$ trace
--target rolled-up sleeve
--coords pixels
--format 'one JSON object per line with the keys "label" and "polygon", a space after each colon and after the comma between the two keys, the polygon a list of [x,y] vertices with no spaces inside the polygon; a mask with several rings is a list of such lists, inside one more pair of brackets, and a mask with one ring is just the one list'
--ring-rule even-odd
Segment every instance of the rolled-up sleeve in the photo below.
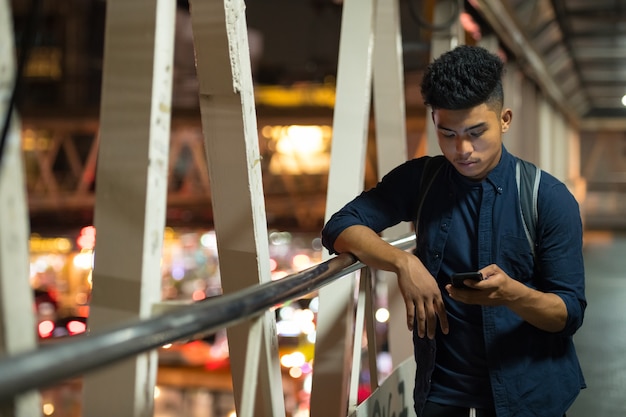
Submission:
{"label": "rolled-up sleeve", "polygon": [[423,165],[423,158],[408,161],[389,172],[375,187],[363,192],[330,217],[322,231],[322,242],[332,255],[337,253],[334,249],[334,242],[344,229],[354,225],[363,225],[370,228],[378,233],[389,227],[404,221],[413,221],[416,211],[416,205],[419,183],[419,174]]}
{"label": "rolled-up sleeve", "polygon": [[565,327],[561,333],[565,335],[573,335],[582,324],[587,303],[585,295],[585,276],[582,243],[582,223],[578,203],[563,183],[551,182],[543,191],[540,187],[540,193],[548,193],[550,198],[540,198],[539,213],[539,220],[541,235],[539,255],[540,265],[540,285],[542,290],[559,295],[563,300],[566,306],[568,315]]}

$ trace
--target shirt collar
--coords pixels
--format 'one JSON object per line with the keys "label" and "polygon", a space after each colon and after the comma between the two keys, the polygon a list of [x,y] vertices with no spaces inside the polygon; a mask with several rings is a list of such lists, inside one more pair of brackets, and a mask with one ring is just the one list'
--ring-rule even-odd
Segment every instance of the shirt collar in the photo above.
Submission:
{"label": "shirt collar", "polygon": [[503,192],[507,177],[511,176],[510,175],[510,169],[515,160],[514,156],[509,153],[502,144],[502,151],[500,160],[494,169],[487,175],[485,183],[489,183],[493,186],[495,191],[500,194]]}
{"label": "shirt collar", "polygon": [[496,193],[500,194],[503,192],[506,179],[510,174],[509,168],[515,161],[515,157],[509,153],[502,144],[502,151],[500,160],[496,166],[487,176],[484,180],[477,182],[470,180],[463,176],[455,170],[453,170],[454,174],[460,179],[460,183],[467,187],[473,187],[477,186],[483,188],[491,186]]}

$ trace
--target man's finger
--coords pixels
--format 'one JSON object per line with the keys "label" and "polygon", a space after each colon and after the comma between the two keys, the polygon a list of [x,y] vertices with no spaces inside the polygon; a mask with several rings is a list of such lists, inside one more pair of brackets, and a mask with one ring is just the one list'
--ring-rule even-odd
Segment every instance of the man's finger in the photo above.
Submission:
{"label": "man's finger", "polygon": [[435,311],[434,302],[427,304],[425,311],[426,315],[426,325],[428,338],[433,339],[435,335],[437,322],[437,317]]}
{"label": "man's finger", "polygon": [[412,302],[409,302],[405,303],[406,308],[407,324],[409,331],[412,331],[414,326],[415,310],[415,306]]}
{"label": "man's finger", "polygon": [[417,328],[419,337],[422,338],[425,336],[426,328],[426,314],[423,303],[419,302],[420,303],[416,303],[417,326]]}
{"label": "man's finger", "polygon": [[444,306],[443,300],[438,300],[435,302],[435,306],[440,325],[441,329],[444,334],[448,334],[449,330],[449,326],[447,318],[447,314],[445,308],[445,304]]}

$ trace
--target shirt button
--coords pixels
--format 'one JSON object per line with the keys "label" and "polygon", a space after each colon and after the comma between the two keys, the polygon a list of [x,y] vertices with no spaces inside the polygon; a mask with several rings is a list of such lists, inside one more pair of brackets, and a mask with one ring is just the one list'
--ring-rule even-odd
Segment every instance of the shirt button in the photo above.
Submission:
{"label": "shirt button", "polygon": [[441,226],[441,229],[445,231],[448,229],[448,225],[447,223],[443,223]]}
{"label": "shirt button", "polygon": [[434,256],[435,259],[439,259],[441,255],[439,254],[441,253],[435,253]]}
{"label": "shirt button", "polygon": [[501,187],[497,187],[497,192],[501,194],[503,192],[503,188]]}

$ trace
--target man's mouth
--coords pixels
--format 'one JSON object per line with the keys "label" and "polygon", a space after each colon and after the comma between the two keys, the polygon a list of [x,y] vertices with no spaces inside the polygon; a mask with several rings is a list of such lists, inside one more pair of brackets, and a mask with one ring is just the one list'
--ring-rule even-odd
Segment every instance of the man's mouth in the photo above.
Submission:
{"label": "man's mouth", "polygon": [[469,166],[477,163],[479,161],[475,161],[466,160],[462,161],[456,161],[457,164],[465,166]]}

